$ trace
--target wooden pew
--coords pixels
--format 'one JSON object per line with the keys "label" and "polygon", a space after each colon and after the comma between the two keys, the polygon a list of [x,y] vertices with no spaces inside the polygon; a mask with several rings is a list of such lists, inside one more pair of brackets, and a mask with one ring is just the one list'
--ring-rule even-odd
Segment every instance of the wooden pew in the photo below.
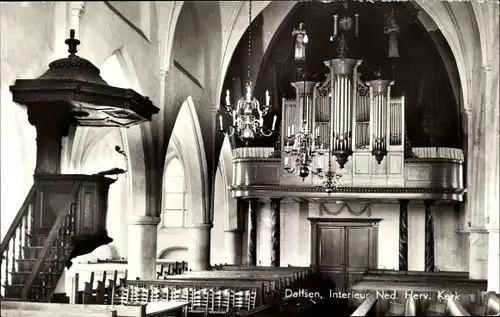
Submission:
{"label": "wooden pew", "polygon": [[[394,292],[396,295],[392,298],[379,298],[376,307],[377,313],[385,313],[392,316],[401,316],[412,313],[422,315],[429,313],[429,315],[461,314],[470,309],[472,303],[472,299],[478,297],[485,292],[487,281],[483,280],[469,280],[467,272],[417,272],[413,271],[407,272],[401,271],[379,270],[370,270],[361,276],[351,289],[358,292],[375,291],[378,295],[382,295]],[[452,303],[448,305],[446,296],[449,292],[458,296],[462,310],[455,309],[456,305]],[[408,297],[415,299],[415,308],[409,307]],[[448,306],[452,310],[446,310]]]}
{"label": "wooden pew", "polygon": [[30,317],[88,317],[167,317],[174,316],[176,317],[187,316],[185,307],[189,304],[184,302],[171,303],[154,303],[145,305],[131,306],[92,305],[74,304],[60,304],[46,303],[24,302],[17,302],[1,301],[2,317],[11,317],[15,316]]}
{"label": "wooden pew", "polygon": [[498,296],[498,295],[493,292],[488,292],[485,297],[484,302],[477,305],[476,305],[471,313],[474,315],[482,315],[480,316],[489,315],[498,315],[500,311],[500,300]]}
{"label": "wooden pew", "polygon": [[461,304],[459,301],[452,297],[451,298],[447,300],[446,304],[445,315],[448,316],[472,316],[465,309]]}
{"label": "wooden pew", "polygon": [[279,279],[275,278],[267,277],[235,277],[213,276],[209,277],[184,275],[182,275],[172,276],[168,276],[165,281],[170,281],[176,283],[183,281],[187,282],[191,284],[205,285],[209,283],[216,285],[218,284],[223,285],[252,285],[256,286],[258,285],[262,287],[261,298],[260,303],[266,302],[267,297],[274,297],[278,291],[277,285],[279,284]]}
{"label": "wooden pew", "polygon": [[[372,315],[395,316],[417,316],[416,307],[416,301],[413,297],[408,298],[405,302],[403,311],[392,309],[391,311],[391,303],[398,304],[395,302],[389,302],[389,309],[376,312],[376,305],[379,299],[376,292],[370,292],[366,299],[362,302],[351,316],[367,316]],[[457,299],[451,296],[444,302],[431,302],[426,311],[422,316],[470,316],[469,312],[463,307]]]}
{"label": "wooden pew", "polygon": [[[221,273],[219,272],[232,272],[237,275],[245,276],[245,273],[252,276],[266,275],[271,276],[274,274],[276,278],[280,278],[285,280],[285,287],[299,288],[304,286],[300,284],[307,284],[309,278],[313,276],[315,271],[313,267],[282,267],[260,266],[251,266],[229,265],[226,266],[222,265],[220,266],[214,266],[212,271],[214,276]],[[189,272],[186,274],[205,274],[210,275],[210,273],[203,273]]]}
{"label": "wooden pew", "polygon": [[159,265],[159,269],[157,272],[157,279],[165,278],[166,276],[182,274],[184,272],[188,271],[188,263],[184,261],[179,261],[171,262],[163,261],[161,262],[157,262],[157,268]]}
{"label": "wooden pew", "polygon": [[[95,273],[91,272],[88,282],[84,282],[84,286],[83,290],[79,290],[80,280],[79,273],[76,273],[73,279],[71,304],[110,304],[110,300],[112,295],[112,285],[119,285],[124,283],[125,279],[123,278],[118,279],[118,271],[115,269],[111,279],[107,279],[107,271],[103,271],[100,280],[95,280]],[[125,278],[127,274],[125,270]]]}
{"label": "wooden pew", "polygon": [[265,271],[259,270],[261,271],[242,271],[244,272],[236,271],[208,271],[186,272],[179,276],[173,277],[169,277],[170,279],[178,277],[182,278],[187,277],[192,277],[196,278],[200,277],[215,278],[233,278],[244,279],[248,278],[255,279],[271,279],[275,281],[274,290],[282,289],[288,287],[296,287],[300,280],[301,280],[301,276],[300,272],[291,271],[287,272],[272,270]]}
{"label": "wooden pew", "polygon": [[378,300],[376,295],[375,292],[370,292],[360,306],[358,306],[356,310],[350,315],[353,316],[366,316],[373,315],[375,305],[377,301]]}
{"label": "wooden pew", "polygon": [[115,287],[113,291],[113,305],[128,304],[143,304],[151,302],[174,301],[184,301],[190,303],[187,308],[189,312],[197,312],[202,313],[206,316],[208,314],[227,314],[231,311],[250,310],[255,308],[263,303],[262,296],[264,287],[260,281],[247,281],[243,282],[222,280],[209,280],[208,279],[195,281],[185,280],[140,280],[126,281],[125,285],[121,286]]}

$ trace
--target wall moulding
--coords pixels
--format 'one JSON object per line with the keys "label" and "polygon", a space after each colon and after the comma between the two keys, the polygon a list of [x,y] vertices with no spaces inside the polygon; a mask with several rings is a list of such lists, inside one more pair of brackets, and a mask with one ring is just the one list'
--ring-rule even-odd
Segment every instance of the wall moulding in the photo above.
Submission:
{"label": "wall moulding", "polygon": [[289,197],[309,199],[350,200],[362,199],[365,200],[370,199],[396,202],[401,199],[418,200],[430,199],[445,202],[459,202],[463,200],[463,190],[459,189],[423,188],[407,188],[383,187],[379,188],[371,187],[341,187],[329,195],[322,187],[271,185],[266,186],[240,185],[229,188],[233,191],[233,197],[237,198],[260,197]]}
{"label": "wall moulding", "polygon": [[360,216],[365,213],[369,218],[371,215],[371,208],[370,203],[366,203],[365,206],[358,211],[354,210],[350,207],[348,203],[342,203],[340,207],[336,210],[331,210],[326,207],[324,203],[320,203],[320,215],[325,215],[336,216],[343,212],[345,210],[346,210],[352,215],[356,216]]}

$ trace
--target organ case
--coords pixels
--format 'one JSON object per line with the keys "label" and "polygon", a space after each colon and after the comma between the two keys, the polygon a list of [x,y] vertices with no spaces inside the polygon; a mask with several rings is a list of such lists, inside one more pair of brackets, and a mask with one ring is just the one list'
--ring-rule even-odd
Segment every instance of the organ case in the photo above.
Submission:
{"label": "organ case", "polygon": [[[296,99],[282,99],[282,149],[286,147],[285,136],[288,132],[301,126],[302,118],[307,119],[311,132],[319,135],[319,139],[326,149],[331,148],[334,153],[338,149],[352,152],[342,169],[334,156],[332,158],[332,169],[343,174],[338,186],[404,186],[404,98],[390,98],[390,87],[394,82],[379,79],[368,82],[363,81],[357,67],[361,61],[350,60],[342,64],[336,60],[324,62],[330,66],[330,72],[325,82],[305,82],[308,88],[313,89],[310,100],[311,104],[301,101],[300,81],[292,84],[296,89]],[[312,174],[304,180],[296,175],[284,171],[284,162],[287,155],[283,152],[282,156],[280,184],[322,185],[323,180]],[[328,153],[314,156],[311,170],[320,167],[328,169]],[[350,63],[350,67],[342,66]],[[378,158],[373,154],[378,154]]]}

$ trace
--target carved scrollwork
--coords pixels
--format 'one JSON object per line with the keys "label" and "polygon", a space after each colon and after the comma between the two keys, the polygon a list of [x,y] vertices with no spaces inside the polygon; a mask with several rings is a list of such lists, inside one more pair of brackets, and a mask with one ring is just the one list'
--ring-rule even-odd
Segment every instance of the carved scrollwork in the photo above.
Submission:
{"label": "carved scrollwork", "polygon": [[358,211],[354,211],[348,204],[349,203],[343,203],[339,209],[335,211],[332,211],[327,208],[322,202],[320,205],[320,211],[322,215],[324,211],[328,215],[334,216],[338,215],[345,209],[347,209],[349,213],[355,216],[359,216],[366,212],[369,217],[371,216],[371,208],[369,203],[366,203],[366,204],[362,209]]}
{"label": "carved scrollwork", "polygon": [[369,87],[362,81],[361,77],[361,73],[357,73],[357,77],[356,81],[357,83],[357,89],[360,96],[366,96],[369,90]]}
{"label": "carved scrollwork", "polygon": [[327,72],[325,80],[318,88],[318,92],[321,97],[325,97],[328,95],[330,88],[331,74]]}

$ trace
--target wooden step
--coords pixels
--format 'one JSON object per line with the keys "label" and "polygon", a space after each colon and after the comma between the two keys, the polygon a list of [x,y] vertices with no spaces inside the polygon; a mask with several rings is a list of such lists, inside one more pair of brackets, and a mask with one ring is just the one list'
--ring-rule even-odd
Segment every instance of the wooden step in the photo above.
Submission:
{"label": "wooden step", "polygon": [[[19,299],[21,298],[21,294],[24,287],[24,284],[10,284],[12,285],[5,286],[5,297],[8,298],[15,298]],[[57,286],[52,286],[54,287],[47,288],[47,292],[50,293],[54,291],[56,287]]]}
{"label": "wooden step", "polygon": [[12,285],[5,286],[5,297],[8,298],[13,298],[20,299],[21,297],[21,293],[24,286],[24,284],[10,284]]}
{"label": "wooden step", "polygon": [[444,316],[444,314],[442,313],[437,312],[432,310],[428,310],[426,314],[426,316]]}
{"label": "wooden step", "polygon": [[[38,259],[34,258],[28,258],[24,259],[16,259],[15,261],[17,262],[19,271],[32,271],[32,269],[36,263]],[[59,260],[59,269],[61,269],[61,273],[64,269],[67,261],[63,260]]]}
{"label": "wooden step", "polygon": [[27,235],[28,239],[29,246],[43,246],[48,236],[48,234],[42,233],[31,233]]}
{"label": "wooden step", "polygon": [[43,249],[43,246],[23,246],[23,250],[24,248],[26,258],[31,259],[38,259],[40,254]]}
{"label": "wooden step", "polygon": [[31,233],[34,234],[44,234],[48,236],[50,232],[52,229],[52,227],[34,227],[36,228],[32,228]]}
{"label": "wooden step", "polygon": [[[12,278],[11,283],[11,284],[15,285],[20,284],[24,285],[31,273],[31,271],[20,271],[16,272],[10,272]],[[53,273],[45,272],[39,272],[38,275],[40,277],[44,276],[46,274],[50,274],[54,277],[52,278],[56,278],[62,273],[56,272],[51,272]]]}
{"label": "wooden step", "polygon": [[[24,246],[23,248],[25,252],[25,257],[28,259],[38,259],[42,250],[43,250],[43,246]],[[54,247],[51,249],[64,249],[60,251],[64,254],[69,254],[72,249],[71,247]]]}

